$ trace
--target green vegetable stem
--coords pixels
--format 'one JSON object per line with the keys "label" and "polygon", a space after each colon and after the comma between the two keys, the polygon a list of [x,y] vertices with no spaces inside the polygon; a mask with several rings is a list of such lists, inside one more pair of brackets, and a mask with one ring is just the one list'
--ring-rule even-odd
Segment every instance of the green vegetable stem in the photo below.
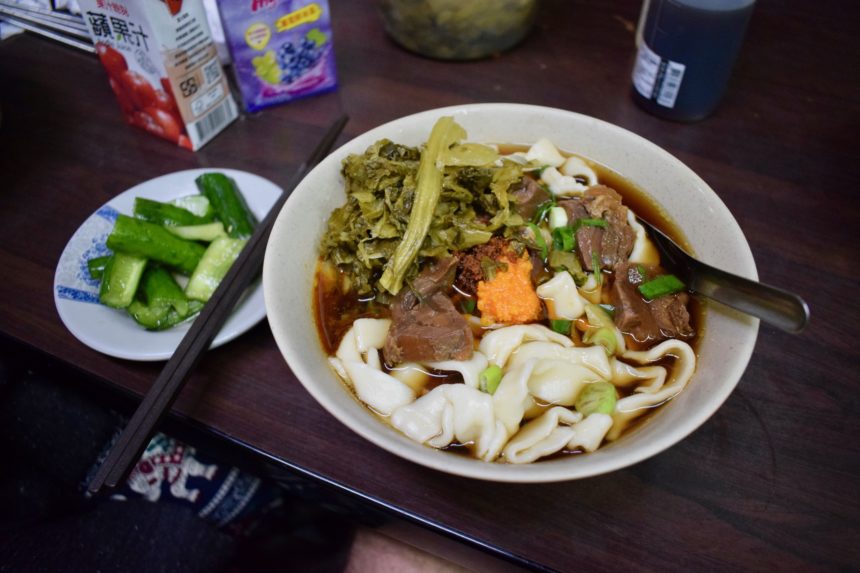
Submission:
{"label": "green vegetable stem", "polygon": [[407,270],[415,259],[428,232],[442,189],[442,167],[440,159],[443,153],[453,144],[465,137],[465,131],[449,117],[441,117],[434,126],[420,160],[413,206],[405,232],[392,257],[386,265],[379,283],[384,289],[396,295],[402,287]]}

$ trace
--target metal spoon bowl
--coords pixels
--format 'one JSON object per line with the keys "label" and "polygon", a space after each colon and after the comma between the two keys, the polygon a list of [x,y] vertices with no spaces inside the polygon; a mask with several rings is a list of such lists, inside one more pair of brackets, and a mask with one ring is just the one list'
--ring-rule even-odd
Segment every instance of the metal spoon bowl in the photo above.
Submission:
{"label": "metal spoon bowl", "polygon": [[810,314],[809,307],[801,297],[785,290],[738,276],[708,265],[690,255],[665,234],[653,225],[641,218],[636,219],[648,230],[650,238],[657,248],[661,256],[686,284],[691,291],[717,301],[740,311],[758,318],[771,325],[790,333],[799,333],[808,325]]}

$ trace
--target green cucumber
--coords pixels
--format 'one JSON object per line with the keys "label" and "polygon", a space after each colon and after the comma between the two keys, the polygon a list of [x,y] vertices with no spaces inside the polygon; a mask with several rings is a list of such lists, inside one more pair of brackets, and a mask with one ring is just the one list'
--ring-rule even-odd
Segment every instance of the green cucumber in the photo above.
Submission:
{"label": "green cucumber", "polygon": [[164,330],[172,327],[190,318],[199,312],[202,308],[203,304],[198,301],[188,301],[188,312],[184,314],[178,312],[168,304],[158,303],[148,305],[136,298],[127,309],[130,316],[139,324],[149,330]]}
{"label": "green cucumber", "polygon": [[104,270],[108,262],[111,258],[111,254],[106,256],[96,257],[88,260],[87,263],[88,271],[91,277],[96,280],[100,280],[103,276]]}
{"label": "green cucumber", "polygon": [[148,260],[144,257],[116,252],[108,261],[103,271],[99,294],[99,299],[101,303],[114,308],[127,308],[132,302]]}
{"label": "green cucumber", "polygon": [[165,305],[175,310],[182,315],[188,315],[189,302],[184,292],[170,273],[163,267],[150,265],[146,270],[141,278],[140,289],[148,306]]}
{"label": "green cucumber", "polygon": [[221,236],[227,236],[222,222],[213,222],[207,224],[187,226],[169,226],[164,228],[169,232],[183,239],[199,241],[210,242]]}
{"label": "green cucumber", "polygon": [[212,221],[213,217],[200,217],[181,207],[171,204],[148,199],[141,197],[136,197],[134,203],[133,213],[136,218],[165,226],[183,226],[204,224]]}
{"label": "green cucumber", "polygon": [[140,256],[171,266],[186,274],[191,274],[197,266],[206,248],[198,243],[182,239],[173,235],[162,226],[119,214],[111,234],[107,238],[106,245],[115,252]]}
{"label": "green cucumber", "polygon": [[243,239],[236,239],[228,237],[220,237],[211,243],[193,273],[184,292],[188,298],[204,302],[208,301],[234,262],[238,257],[247,241]]}
{"label": "green cucumber", "polygon": [[127,311],[132,318],[140,325],[149,330],[160,330],[166,321],[171,308],[169,305],[161,304],[148,305],[136,298],[128,307]]}
{"label": "green cucumber", "polygon": [[170,204],[185,209],[195,215],[210,220],[214,220],[215,212],[206,196],[198,194],[181,197],[170,201]]}
{"label": "green cucumber", "polygon": [[207,173],[198,177],[195,181],[202,194],[208,198],[218,217],[224,225],[228,235],[233,238],[249,238],[252,234],[257,222],[253,214],[248,208],[243,197],[232,179],[221,173]]}

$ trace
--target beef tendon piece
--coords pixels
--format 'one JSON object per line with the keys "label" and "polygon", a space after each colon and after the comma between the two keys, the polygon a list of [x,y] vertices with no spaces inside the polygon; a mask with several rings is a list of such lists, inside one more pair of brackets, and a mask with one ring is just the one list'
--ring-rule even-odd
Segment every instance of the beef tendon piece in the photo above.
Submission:
{"label": "beef tendon piece", "polygon": [[447,293],[453,282],[457,266],[457,258],[449,257],[433,264],[420,273],[411,284],[401,290],[391,303],[391,315],[392,323],[387,336],[383,352],[386,362],[391,365],[409,361],[467,360],[471,357],[474,346],[472,331],[464,317],[457,311]]}
{"label": "beef tendon piece", "polygon": [[663,296],[650,301],[646,300],[637,289],[639,285],[660,274],[656,267],[625,263],[615,265],[613,283],[611,293],[612,303],[615,307],[614,322],[619,329],[639,343],[649,345],[671,338],[691,338],[695,333],[690,324],[690,315],[687,308],[690,296],[686,293],[677,293]]}

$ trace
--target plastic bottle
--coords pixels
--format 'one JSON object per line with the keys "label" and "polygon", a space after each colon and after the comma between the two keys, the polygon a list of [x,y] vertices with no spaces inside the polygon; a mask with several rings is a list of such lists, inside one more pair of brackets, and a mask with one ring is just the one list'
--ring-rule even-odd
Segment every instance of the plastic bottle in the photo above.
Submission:
{"label": "plastic bottle", "polygon": [[698,121],[714,111],[723,95],[742,42],[755,0],[645,0],[637,37],[639,50],[633,72],[633,97],[640,106],[656,116],[679,121]]}

